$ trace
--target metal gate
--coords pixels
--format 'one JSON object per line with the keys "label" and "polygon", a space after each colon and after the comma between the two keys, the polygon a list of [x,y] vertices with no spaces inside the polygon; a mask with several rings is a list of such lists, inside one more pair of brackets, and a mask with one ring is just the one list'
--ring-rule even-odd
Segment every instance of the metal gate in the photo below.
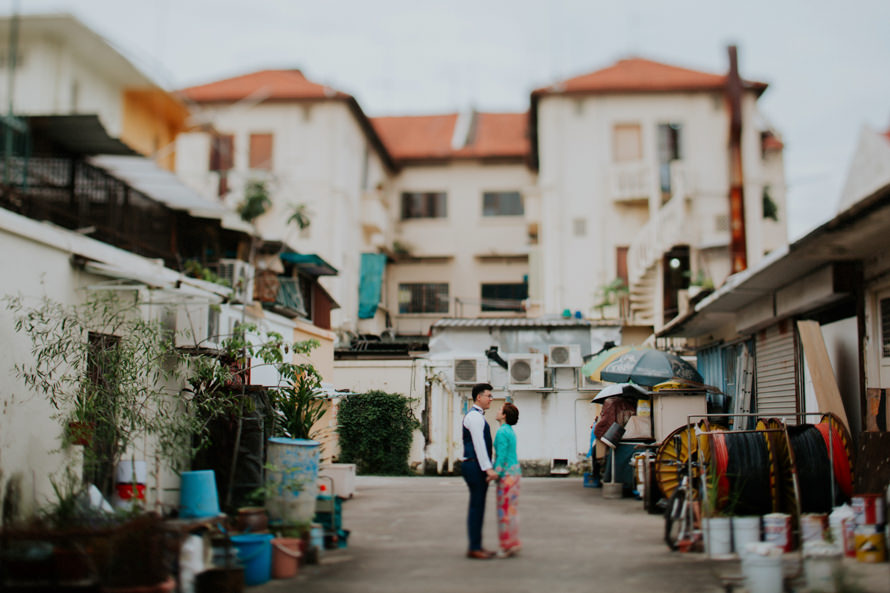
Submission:
{"label": "metal gate", "polygon": [[[755,381],[755,412],[762,417],[778,417],[797,413],[799,408],[798,353],[796,331],[791,320],[784,320],[757,333],[755,357],[756,364]],[[787,421],[792,424],[796,419],[788,417]]]}

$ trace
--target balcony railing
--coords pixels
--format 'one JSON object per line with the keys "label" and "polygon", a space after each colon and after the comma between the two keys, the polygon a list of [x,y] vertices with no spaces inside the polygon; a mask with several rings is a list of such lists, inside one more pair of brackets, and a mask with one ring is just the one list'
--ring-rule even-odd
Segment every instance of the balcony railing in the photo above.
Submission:
{"label": "balcony railing", "polygon": [[650,168],[644,164],[638,163],[618,163],[611,166],[611,189],[612,199],[616,201],[647,200],[653,191],[655,182]]}

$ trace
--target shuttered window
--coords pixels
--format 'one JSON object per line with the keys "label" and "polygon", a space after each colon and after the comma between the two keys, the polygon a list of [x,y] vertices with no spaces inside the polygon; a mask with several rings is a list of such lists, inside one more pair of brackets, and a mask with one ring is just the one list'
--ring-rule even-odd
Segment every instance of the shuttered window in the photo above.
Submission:
{"label": "shuttered window", "polygon": [[272,170],[273,144],[273,134],[269,133],[251,133],[249,143],[249,168],[256,170]]}
{"label": "shuttered window", "polygon": [[234,164],[234,135],[217,135],[212,137],[211,142],[211,148],[209,162],[209,171],[228,171],[232,169]]}

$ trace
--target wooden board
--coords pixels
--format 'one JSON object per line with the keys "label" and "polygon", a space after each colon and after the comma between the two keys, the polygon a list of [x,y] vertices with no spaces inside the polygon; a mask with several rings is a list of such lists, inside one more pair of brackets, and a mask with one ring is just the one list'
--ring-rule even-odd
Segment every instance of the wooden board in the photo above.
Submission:
{"label": "wooden board", "polygon": [[[824,413],[829,412],[835,414],[849,431],[850,427],[825,344],[819,323],[815,321],[800,320],[797,325],[807,364],[813,383],[817,402],[819,407],[818,411]],[[807,422],[815,423],[815,419],[807,419]]]}

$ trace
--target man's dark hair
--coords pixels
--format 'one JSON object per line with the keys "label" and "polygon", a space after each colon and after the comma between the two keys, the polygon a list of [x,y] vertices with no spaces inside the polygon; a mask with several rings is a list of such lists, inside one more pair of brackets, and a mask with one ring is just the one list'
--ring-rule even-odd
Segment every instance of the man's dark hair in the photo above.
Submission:
{"label": "man's dark hair", "polygon": [[493,389],[492,385],[487,383],[479,383],[473,386],[472,392],[472,396],[474,403],[476,400],[478,395],[484,391],[488,390],[489,392]]}
{"label": "man's dark hair", "polygon": [[503,406],[503,411],[506,423],[511,426],[516,424],[518,421],[519,412],[517,407],[511,403],[505,403]]}

